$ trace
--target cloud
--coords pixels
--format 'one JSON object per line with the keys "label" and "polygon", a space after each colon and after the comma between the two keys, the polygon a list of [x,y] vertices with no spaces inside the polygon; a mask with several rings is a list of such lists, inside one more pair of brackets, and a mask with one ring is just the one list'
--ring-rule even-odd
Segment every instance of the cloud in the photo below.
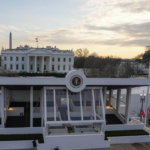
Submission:
{"label": "cloud", "polygon": [[7,30],[15,30],[19,31],[22,30],[18,28],[13,26],[7,25],[0,25],[0,28]]}
{"label": "cloud", "polygon": [[125,3],[127,2],[120,3],[116,5],[124,10],[129,11],[134,13],[149,12],[150,12],[150,1],[148,0],[139,0],[141,1],[137,1],[131,2],[132,1]]}

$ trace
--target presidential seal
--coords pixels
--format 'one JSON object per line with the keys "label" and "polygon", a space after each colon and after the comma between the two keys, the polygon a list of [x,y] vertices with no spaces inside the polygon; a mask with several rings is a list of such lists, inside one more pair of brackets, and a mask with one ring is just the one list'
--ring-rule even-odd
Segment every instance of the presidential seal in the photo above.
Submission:
{"label": "presidential seal", "polygon": [[82,86],[83,82],[83,78],[79,75],[75,75],[71,77],[70,81],[70,85],[74,88],[80,88]]}

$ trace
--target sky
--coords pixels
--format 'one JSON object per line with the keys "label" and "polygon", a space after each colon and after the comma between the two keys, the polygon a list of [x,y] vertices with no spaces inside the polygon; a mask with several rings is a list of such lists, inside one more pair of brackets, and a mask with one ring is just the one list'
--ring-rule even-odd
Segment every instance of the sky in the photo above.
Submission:
{"label": "sky", "polygon": [[39,43],[39,47],[55,46],[62,50],[71,49],[75,50],[82,48],[87,48],[91,53],[95,52],[101,56],[106,56],[111,55],[120,57],[125,58],[132,58],[139,54],[144,52],[145,46],[150,45],[150,0],[24,0],[26,1],[18,0],[6,0],[0,2],[0,49],[5,48],[9,48],[9,34],[11,30],[12,36],[12,47],[15,48],[21,45],[29,45],[33,47],[38,47],[35,39],[38,35]]}

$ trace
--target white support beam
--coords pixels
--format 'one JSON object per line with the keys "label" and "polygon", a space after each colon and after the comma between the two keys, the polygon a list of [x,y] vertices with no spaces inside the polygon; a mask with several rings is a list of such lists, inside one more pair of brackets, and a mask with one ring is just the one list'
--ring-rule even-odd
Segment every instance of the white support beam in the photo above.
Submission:
{"label": "white support beam", "polygon": [[70,113],[69,109],[70,111],[69,106],[69,102],[68,89],[66,89],[66,93],[67,101],[67,109],[68,117],[68,121],[70,121]]}
{"label": "white support beam", "polygon": [[128,124],[129,123],[130,111],[131,95],[131,92],[132,88],[130,87],[127,88],[126,99],[126,103],[125,116],[125,123]]}
{"label": "white support beam", "polygon": [[103,97],[102,86],[100,89],[100,97],[102,110],[103,115],[102,113],[103,119],[105,122],[105,112],[104,105],[103,101],[104,101]]}
{"label": "white support beam", "polygon": [[82,103],[82,99],[81,90],[80,93],[80,105],[81,117],[82,122],[83,120],[83,109],[82,106],[83,108]]}
{"label": "white support beam", "polygon": [[33,127],[33,86],[30,86],[30,127]]}
{"label": "white support beam", "polygon": [[107,87],[103,87],[103,96],[104,108],[105,112],[106,110],[106,102],[107,98],[106,100],[107,96]]}
{"label": "white support beam", "polygon": [[54,121],[56,121],[56,100],[55,89],[53,89],[53,95],[54,107]]}
{"label": "white support beam", "polygon": [[42,87],[41,94],[42,99],[41,108],[41,113],[42,111],[41,116],[41,127],[43,127],[44,115],[44,96],[43,92],[44,92]]}
{"label": "white support beam", "polygon": [[111,102],[113,94],[113,90],[111,89],[109,92],[109,101],[111,105]]}
{"label": "white support beam", "polygon": [[117,90],[117,95],[116,108],[117,112],[119,112],[120,104],[121,91],[121,88],[120,88],[118,89]]}
{"label": "white support beam", "polygon": [[4,95],[5,91],[4,93],[4,87],[2,85],[1,90],[1,124],[4,129]]}
{"label": "white support beam", "polygon": [[42,104],[41,106],[42,100],[42,90],[40,90],[40,109],[41,119],[42,121],[42,106],[41,108]]}
{"label": "white support beam", "polygon": [[86,111],[86,90],[84,93],[84,111]]}
{"label": "white support beam", "polygon": [[5,93],[4,100],[5,98],[4,103],[4,110],[5,108],[4,112],[5,111],[4,115],[5,113],[4,119],[5,117],[4,124],[6,124],[7,118],[7,89],[5,87],[5,91],[4,89]]}
{"label": "white support beam", "polygon": [[94,120],[96,120],[96,115],[95,106],[95,102],[94,89],[92,89],[92,102],[94,115]]}
{"label": "white support beam", "polygon": [[46,99],[46,87],[44,85],[44,125],[46,128],[47,116],[47,112]]}

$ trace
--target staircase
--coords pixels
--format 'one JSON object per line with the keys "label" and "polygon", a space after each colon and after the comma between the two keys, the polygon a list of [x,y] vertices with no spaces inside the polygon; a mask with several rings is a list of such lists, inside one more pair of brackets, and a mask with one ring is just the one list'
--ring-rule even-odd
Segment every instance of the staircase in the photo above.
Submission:
{"label": "staircase", "polygon": [[112,114],[106,114],[105,119],[106,117],[106,125],[119,124],[123,124],[116,115]]}
{"label": "staircase", "polygon": [[[10,107],[24,107],[24,116],[9,116],[7,117],[7,121],[5,127],[7,128],[22,127],[30,127],[30,102],[11,102],[10,105]],[[41,125],[41,118],[33,118],[33,127],[40,127]],[[34,102],[33,104],[34,108],[36,106],[36,102]]]}
{"label": "staircase", "polygon": [[67,107],[60,107],[59,110],[61,117],[61,118],[63,121],[67,121],[68,120],[67,111]]}

